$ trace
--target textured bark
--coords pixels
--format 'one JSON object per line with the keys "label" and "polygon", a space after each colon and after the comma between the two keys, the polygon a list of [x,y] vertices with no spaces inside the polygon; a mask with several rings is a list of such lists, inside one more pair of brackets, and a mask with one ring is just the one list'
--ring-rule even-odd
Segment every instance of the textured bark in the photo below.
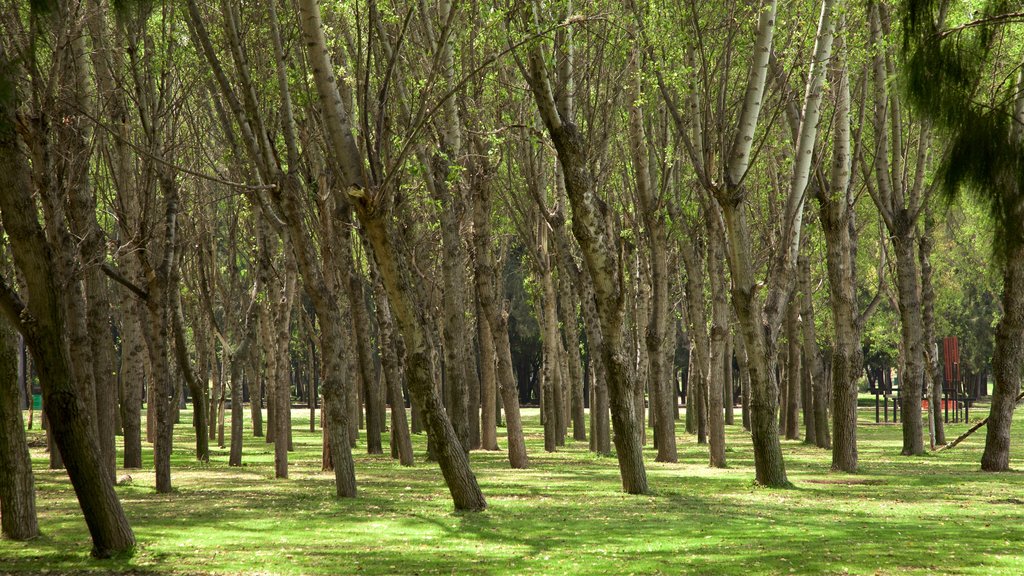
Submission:
{"label": "textured bark", "polygon": [[141,413],[144,372],[144,363],[143,358],[145,345],[139,323],[139,305],[134,296],[125,291],[122,296],[121,304],[122,316],[121,332],[122,348],[121,371],[122,400],[121,405],[123,429],[123,468],[133,469],[142,467]]}
{"label": "textured bark", "polygon": [[708,441],[711,467],[726,468],[725,439],[725,427],[723,409],[724,369],[729,331],[730,308],[727,298],[727,281],[724,268],[724,234],[717,211],[713,212],[710,205],[705,205],[709,223],[707,269],[711,284],[712,312],[709,347],[710,355],[708,378]]}
{"label": "textured bark", "polygon": [[560,320],[563,326],[563,335],[569,375],[568,392],[571,396],[571,417],[573,429],[573,439],[579,441],[586,441],[586,419],[584,403],[583,372],[582,362],[579,351],[579,330],[576,311],[577,296],[572,284],[564,272],[559,275],[559,285],[560,299],[562,304],[559,308]]}
{"label": "textured bark", "polygon": [[[651,304],[645,339],[650,375],[651,414],[654,421],[654,443],[657,448],[656,462],[677,462],[678,458],[675,433],[675,422],[672,411],[674,400],[672,372],[667,345],[668,324],[670,319],[668,253],[668,236],[665,209],[655,191],[651,179],[651,168],[649,162],[643,112],[640,106],[635,103],[630,107],[629,122],[629,136],[632,160],[637,182],[637,194],[646,233],[644,237],[648,248],[651,273]],[[634,101],[640,97],[639,73],[633,85]]]}
{"label": "textured bark", "polygon": [[798,267],[800,275],[800,314],[802,318],[801,353],[802,362],[801,371],[801,388],[802,410],[805,432],[804,443],[814,445],[818,445],[817,435],[818,429],[814,390],[815,380],[819,378],[818,361],[818,351],[814,318],[812,285],[811,281],[810,260],[805,256],[801,256],[798,262]]}
{"label": "textured bark", "polygon": [[754,291],[753,269],[749,252],[743,248],[750,236],[742,208],[728,204],[722,204],[729,241],[731,276],[733,280],[731,293],[733,305],[739,321],[747,354],[747,363],[750,382],[750,419],[755,461],[755,479],[757,483],[771,487],[782,487],[788,485],[779,437],[778,421],[775,415],[778,408],[778,386],[772,364],[775,353],[765,343],[765,332]]}
{"label": "textured bark", "polygon": [[1024,247],[1019,243],[1011,249],[1004,266],[1002,303],[1004,314],[996,328],[992,367],[992,371],[995,382],[992,395],[992,403],[987,426],[985,447],[981,462],[982,470],[993,472],[1009,470],[1009,465],[1012,417],[1021,386],[1022,366],[1024,362]]}
{"label": "textured bark", "polygon": [[[59,296],[61,283],[54,276],[57,247],[50,244],[39,225],[39,215],[33,200],[27,159],[19,145],[15,127],[15,91],[0,92],[0,215],[18,267],[26,284],[27,302],[23,304],[5,282],[0,282],[0,309],[10,322],[18,326],[34,358],[42,387],[49,428],[58,446],[93,540],[93,556],[104,557],[129,551],[134,547],[134,536],[98,455],[99,449],[91,419],[95,416],[87,411],[79,395],[69,367],[70,360],[63,339],[66,332],[65,312]],[[0,43],[0,84],[15,86],[14,69]]]}
{"label": "textured bark", "polygon": [[402,373],[390,308],[375,268],[371,267],[374,277],[376,309],[379,331],[379,348],[381,356],[381,365],[388,391],[389,400],[391,405],[391,436],[392,452],[397,452],[400,463],[404,466],[414,466],[414,457],[409,426],[406,416],[405,403],[402,388]]}
{"label": "textured bark", "polygon": [[7,320],[1,320],[0,325],[0,532],[6,538],[17,540],[29,540],[39,535],[35,503],[35,491],[31,460],[27,444],[18,391],[19,346],[17,334]]}
{"label": "textured bark", "polygon": [[[900,404],[903,438],[902,455],[920,455],[924,453],[921,405],[922,391],[921,386],[924,378],[923,327],[921,323],[920,295],[919,278],[915,253],[915,243],[911,231],[894,239],[897,273],[897,289],[899,297],[901,325],[905,370],[901,373],[900,392]],[[908,226],[912,223],[903,223]]]}
{"label": "textured bark", "polygon": [[800,334],[802,328],[799,317],[800,305],[799,300],[792,300],[786,307],[785,331],[787,336],[787,364],[785,377],[787,382],[786,388],[787,398],[784,408],[785,412],[785,437],[789,440],[799,440],[799,418],[801,403],[800,395],[802,384],[802,355]]}
{"label": "textured bark", "polygon": [[402,269],[403,263],[398,259],[383,221],[372,213],[365,204],[356,203],[357,212],[364,227],[367,240],[373,247],[373,251],[388,298],[403,336],[407,352],[407,380],[410,392],[421,406],[426,427],[439,465],[457,509],[470,511],[483,510],[486,506],[486,501],[470,468],[467,454],[443,408],[441,400],[437,392],[423,325],[414,312],[408,271]]}
{"label": "textured bark", "polygon": [[481,448],[485,450],[498,450],[497,440],[496,419],[497,393],[495,347],[490,325],[477,298],[478,320],[477,324],[479,348],[480,349],[479,358],[481,389]]}
{"label": "textured bark", "polygon": [[492,336],[496,362],[496,380],[506,414],[506,427],[509,461],[512,468],[527,468],[529,464],[522,428],[517,388],[513,374],[507,324],[507,313],[501,310],[497,298],[497,279],[490,233],[491,191],[487,182],[475,182],[472,190],[473,202],[474,284],[478,303],[482,312],[480,319],[488,324],[487,330]]}
{"label": "textured bark", "polygon": [[[641,438],[641,422],[637,421],[633,395],[636,384],[624,345],[622,330],[624,299],[622,279],[623,270],[617,252],[610,243],[604,224],[605,207],[594,197],[592,189],[593,183],[585,158],[586,142],[576,125],[563,119],[560,125],[548,120],[548,128],[555,145],[565,178],[566,189],[573,209],[573,232],[580,244],[588,270],[594,284],[594,295],[603,339],[600,353],[608,373],[608,386],[616,450],[623,488],[627,493],[640,494],[648,492],[646,473],[643,462]],[[540,64],[539,55],[535,53],[530,57],[534,69]]]}

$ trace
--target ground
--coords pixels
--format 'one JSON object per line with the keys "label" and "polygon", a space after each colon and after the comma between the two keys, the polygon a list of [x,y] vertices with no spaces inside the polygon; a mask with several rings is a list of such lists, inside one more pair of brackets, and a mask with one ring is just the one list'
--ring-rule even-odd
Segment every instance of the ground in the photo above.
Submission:
{"label": "ground", "polygon": [[[615,458],[592,456],[585,443],[572,443],[555,454],[545,454],[536,410],[524,410],[531,470],[509,470],[503,453],[473,452],[471,462],[489,504],[486,513],[456,514],[436,465],[424,460],[424,437],[415,437],[417,466],[408,470],[385,456],[365,456],[363,442],[355,449],[360,496],[350,501],[334,498],[333,475],[320,472],[321,432],[309,433],[308,410],[294,410],[294,444],[288,480],[274,480],[272,446],[247,432],[242,468],[228,468],[228,451],[212,444],[211,464],[196,464],[188,411],[177,429],[173,468],[174,494],[156,495],[152,471],[130,469],[131,484],[116,487],[140,543],[133,557],[104,561],[89,558],[90,538],[64,471],[48,471],[42,446],[33,449],[42,537],[27,543],[0,541],[0,572],[211,574],[791,574],[1019,574],[1024,572],[1024,484],[1020,473],[986,474],[978,471],[984,431],[950,451],[916,458],[901,457],[898,425],[875,425],[873,408],[864,407],[859,431],[861,471],[855,475],[829,473],[830,453],[792,440],[782,443],[793,490],[755,488],[750,438],[739,425],[727,427],[729,469],[708,469],[706,447],[680,434],[680,464],[657,464],[649,448],[647,465],[652,495],[632,496],[621,493]],[[1020,467],[1024,452],[1017,437],[1013,461]],[[146,445],[144,465],[151,466],[151,445]],[[950,439],[966,428],[950,424]],[[32,430],[29,439],[40,446],[40,431]],[[987,411],[981,406],[971,416],[981,418]]]}

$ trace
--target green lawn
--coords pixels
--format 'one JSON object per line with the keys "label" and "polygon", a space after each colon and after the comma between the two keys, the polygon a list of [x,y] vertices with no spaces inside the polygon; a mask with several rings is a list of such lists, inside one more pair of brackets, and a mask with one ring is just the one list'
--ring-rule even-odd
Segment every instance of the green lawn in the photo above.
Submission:
{"label": "green lawn", "polygon": [[[1021,574],[1024,570],[1024,478],[1018,473],[991,475],[977,471],[984,434],[977,434],[953,451],[917,458],[899,457],[900,431],[896,425],[874,425],[873,412],[863,408],[860,432],[860,475],[829,474],[830,453],[787,440],[783,446],[793,490],[754,488],[750,440],[739,425],[728,427],[729,470],[708,469],[705,449],[688,436],[680,436],[680,464],[654,464],[651,449],[647,464],[652,496],[631,496],[620,493],[616,461],[591,455],[582,442],[545,455],[536,409],[525,411],[532,469],[518,472],[506,467],[503,453],[473,452],[472,463],[489,503],[486,513],[456,515],[435,464],[423,461],[424,437],[416,437],[417,467],[405,470],[385,456],[366,456],[357,448],[358,500],[334,499],[332,475],[320,472],[320,432],[308,433],[308,410],[297,410],[289,481],[273,480],[272,448],[261,439],[246,437],[243,468],[227,467],[228,450],[214,446],[210,465],[194,464],[187,412],[178,428],[173,467],[174,495],[156,495],[151,471],[131,470],[132,485],[117,487],[140,544],[133,558],[97,562],[89,557],[90,539],[64,472],[47,470],[42,448],[33,448],[42,538],[24,544],[0,540],[0,572],[262,573],[311,574],[790,574]],[[964,429],[963,424],[950,427],[950,438]],[[1024,457],[1018,440],[1014,460]],[[971,417],[985,415],[982,406]]]}

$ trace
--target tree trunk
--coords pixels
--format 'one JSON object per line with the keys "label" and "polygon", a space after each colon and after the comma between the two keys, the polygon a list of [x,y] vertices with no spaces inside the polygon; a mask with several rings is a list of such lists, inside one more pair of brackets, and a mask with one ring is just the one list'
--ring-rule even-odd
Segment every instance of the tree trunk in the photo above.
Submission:
{"label": "tree trunk", "polygon": [[495,358],[495,347],[490,325],[477,298],[477,321],[478,338],[480,353],[479,357],[481,390],[481,447],[485,450],[498,450],[497,440],[496,419],[497,390]]}
{"label": "tree trunk", "polygon": [[397,450],[399,462],[404,466],[414,466],[414,457],[409,426],[406,418],[405,403],[402,388],[401,368],[390,308],[375,269],[371,266],[374,282],[377,317],[379,329],[379,349],[381,357],[381,367],[385,378],[391,405],[391,432],[392,452]]}
{"label": "tree trunk", "polygon": [[4,537],[16,540],[29,540],[39,535],[35,504],[35,491],[31,460],[27,444],[18,391],[19,348],[17,335],[8,322],[4,319],[0,324],[0,514],[0,531]]}
{"label": "tree trunk", "polygon": [[788,362],[786,372],[787,388],[787,401],[785,405],[786,415],[786,423],[785,432],[787,440],[799,440],[799,419],[801,400],[800,396],[802,376],[801,345],[800,336],[802,327],[799,319],[800,304],[799,300],[793,299],[786,307],[786,327],[788,350],[787,358]]}
{"label": "tree trunk", "polygon": [[507,322],[507,313],[501,310],[497,298],[497,277],[491,243],[492,239],[490,231],[491,191],[487,182],[474,182],[472,191],[473,203],[474,283],[477,298],[482,314],[479,319],[488,323],[486,330],[492,335],[496,362],[496,380],[506,414],[506,427],[509,463],[512,468],[527,468],[529,464],[522,428],[517,388],[513,373]]}
{"label": "tree trunk", "polygon": [[122,319],[121,340],[122,344],[121,381],[123,399],[121,405],[123,429],[123,458],[124,468],[133,469],[142,467],[141,413],[144,372],[144,362],[143,358],[145,345],[139,323],[139,308],[141,304],[137,302],[134,295],[129,294],[125,291],[121,301]]}
{"label": "tree trunk", "polygon": [[805,433],[804,444],[818,445],[814,386],[814,381],[818,375],[817,365],[818,358],[810,267],[810,260],[805,256],[801,256],[798,261],[798,267],[800,275],[800,314],[802,319],[801,382],[801,402]]}
{"label": "tree trunk", "polygon": [[705,203],[705,212],[708,223],[708,245],[707,268],[708,276],[711,282],[712,312],[709,348],[710,354],[708,377],[708,436],[710,459],[710,466],[718,468],[726,468],[725,439],[725,427],[723,410],[724,366],[726,355],[730,313],[727,297],[727,281],[723,264],[724,260],[724,235],[718,213]]}
{"label": "tree trunk", "polygon": [[897,269],[897,286],[899,297],[901,320],[901,334],[905,356],[905,368],[900,383],[900,393],[903,440],[902,455],[920,455],[924,453],[921,407],[924,356],[922,348],[923,330],[921,323],[921,316],[917,266],[914,252],[915,244],[911,233],[894,237]]}
{"label": "tree trunk", "polygon": [[1018,242],[1011,250],[1004,265],[1002,304],[1004,316],[1000,320],[996,328],[992,367],[992,371],[995,381],[986,435],[985,447],[981,462],[982,470],[993,472],[1009,470],[1010,447],[1012,418],[1021,383],[1022,366],[1024,362],[1024,247]]}
{"label": "tree trunk", "polygon": [[573,429],[573,439],[577,441],[587,441],[583,386],[584,382],[583,368],[579,350],[579,330],[576,310],[577,296],[572,284],[564,273],[559,273],[559,286],[561,305],[559,309],[560,320],[563,326],[563,336],[569,376],[568,391],[571,396],[571,417]]}
{"label": "tree trunk", "polygon": [[[28,165],[19,145],[15,125],[15,90],[0,92],[0,214],[17,265],[25,282],[28,301],[23,305],[6,282],[0,282],[0,310],[22,333],[35,361],[43,391],[49,426],[62,456],[92,538],[94,556],[105,557],[132,550],[135,540],[112,485],[104,471],[89,415],[79,395],[69,368],[69,359],[63,339],[67,331],[58,281],[55,277],[54,247],[50,246],[39,224],[39,216],[32,196]],[[0,83],[14,87],[13,67],[0,43]]]}
{"label": "tree trunk", "polygon": [[742,206],[722,204],[728,239],[732,285],[732,300],[740,325],[747,354],[747,362],[750,381],[750,409],[751,431],[754,446],[755,478],[757,483],[771,487],[783,487],[788,485],[779,437],[778,421],[776,415],[778,408],[778,386],[773,368],[775,351],[768,348],[765,341],[765,330],[755,296],[752,264],[746,242],[750,236]]}

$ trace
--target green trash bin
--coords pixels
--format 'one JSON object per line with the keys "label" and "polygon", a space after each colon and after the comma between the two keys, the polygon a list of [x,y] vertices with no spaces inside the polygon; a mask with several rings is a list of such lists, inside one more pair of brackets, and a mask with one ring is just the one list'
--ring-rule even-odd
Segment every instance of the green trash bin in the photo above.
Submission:
{"label": "green trash bin", "polygon": [[42,407],[42,396],[39,394],[33,394],[33,410],[40,410]]}

